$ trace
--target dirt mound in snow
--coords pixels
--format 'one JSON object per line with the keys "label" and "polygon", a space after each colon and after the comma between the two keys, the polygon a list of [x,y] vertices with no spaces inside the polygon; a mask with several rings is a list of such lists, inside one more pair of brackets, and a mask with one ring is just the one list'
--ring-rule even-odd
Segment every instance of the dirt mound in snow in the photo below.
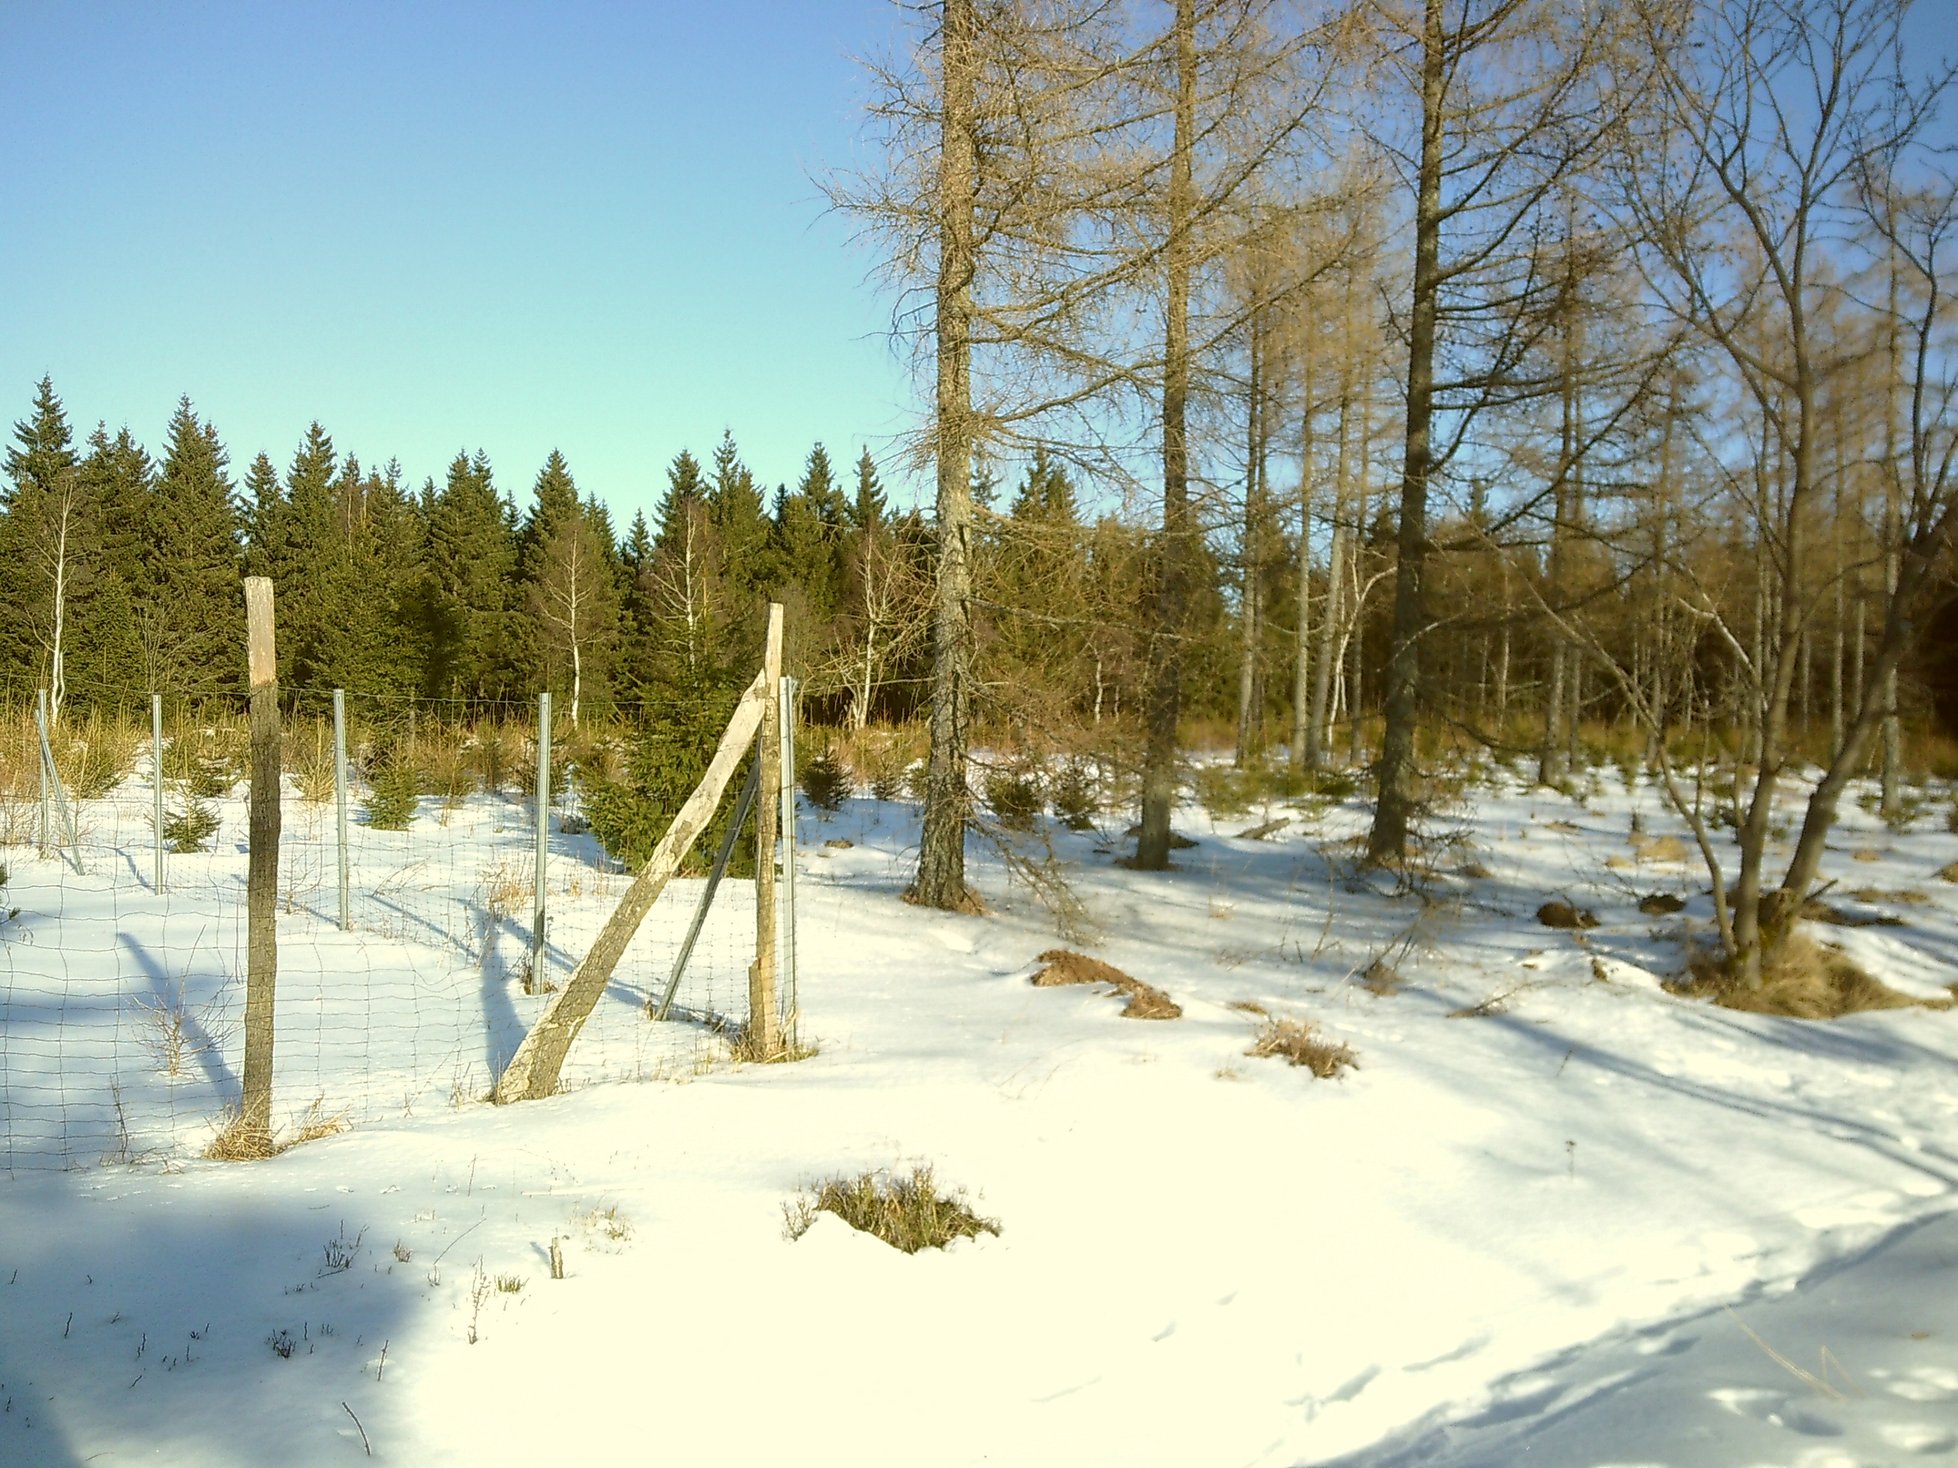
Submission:
{"label": "dirt mound in snow", "polygon": [[1103,961],[1070,950],[1054,949],[1043,953],[1038,957],[1043,966],[1029,981],[1036,987],[1045,987],[1082,984],[1108,984],[1116,992],[1127,996],[1128,1002],[1122,1012],[1123,1017],[1142,1019],[1173,1019],[1181,1016],[1181,1008],[1163,992],[1128,975]]}

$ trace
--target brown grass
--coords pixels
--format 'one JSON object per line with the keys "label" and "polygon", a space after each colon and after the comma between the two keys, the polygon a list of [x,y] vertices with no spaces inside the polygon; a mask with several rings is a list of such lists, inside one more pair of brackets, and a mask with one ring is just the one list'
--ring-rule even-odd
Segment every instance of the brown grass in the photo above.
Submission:
{"label": "brown grass", "polygon": [[1029,980],[1036,988],[1082,984],[1107,984],[1117,993],[1127,996],[1128,1002],[1121,1012],[1122,1017],[1141,1019],[1174,1019],[1181,1016],[1182,1009],[1165,993],[1124,973],[1103,961],[1070,950],[1052,949],[1039,955],[1043,967]]}
{"label": "brown grass", "polygon": [[218,1133],[206,1147],[203,1156],[213,1161],[257,1161],[277,1156],[295,1146],[345,1132],[350,1125],[344,1113],[326,1114],[323,1100],[318,1099],[296,1120],[291,1133],[277,1137],[261,1125],[247,1123],[237,1109],[227,1109]]}
{"label": "brown grass", "polygon": [[1950,883],[1958,883],[1958,859],[1939,869],[1935,874],[1938,879]]}
{"label": "brown grass", "polygon": [[1398,992],[1403,982],[1395,968],[1383,959],[1375,959],[1365,971],[1362,977],[1362,984],[1372,994],[1382,997],[1390,996]]}
{"label": "brown grass", "polygon": [[744,1026],[733,1034],[729,1041],[729,1057],[739,1064],[782,1064],[798,1062],[812,1057],[818,1053],[814,1045],[791,1044],[784,1038],[779,1038],[773,1049],[761,1043],[760,1036]]}
{"label": "brown grass", "polygon": [[1859,1012],[1917,1007],[1941,1010],[1953,1007],[1952,1000],[1923,1000],[1901,993],[1862,971],[1839,950],[1817,943],[1798,932],[1788,937],[1765,960],[1760,988],[1748,989],[1728,972],[1722,952],[1713,944],[1693,944],[1688,953],[1688,973],[1670,987],[1677,992],[1735,1010],[1810,1020],[1832,1019]]}
{"label": "brown grass", "polygon": [[1663,863],[1684,862],[1689,854],[1684,842],[1677,836],[1665,835],[1657,837],[1633,836],[1632,841],[1640,861]]}
{"label": "brown grass", "polygon": [[1261,1026],[1247,1054],[1258,1058],[1281,1057],[1293,1066],[1307,1068],[1317,1079],[1337,1078],[1345,1069],[1358,1068],[1357,1058],[1347,1045],[1319,1037],[1310,1023],[1295,1019],[1269,1020]]}
{"label": "brown grass", "polygon": [[883,1177],[867,1171],[853,1178],[835,1177],[817,1184],[812,1197],[805,1193],[791,1204],[784,1204],[785,1232],[791,1240],[798,1239],[813,1225],[817,1211],[830,1211],[860,1231],[868,1233],[908,1254],[929,1247],[941,1248],[956,1238],[975,1238],[981,1233],[1000,1234],[999,1221],[975,1214],[960,1194],[939,1193],[930,1166],[918,1165],[909,1176]]}

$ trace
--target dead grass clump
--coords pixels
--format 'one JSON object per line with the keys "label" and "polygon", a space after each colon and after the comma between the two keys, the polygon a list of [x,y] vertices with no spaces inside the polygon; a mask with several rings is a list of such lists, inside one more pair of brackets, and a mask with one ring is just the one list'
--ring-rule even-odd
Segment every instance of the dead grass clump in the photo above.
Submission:
{"label": "dead grass clump", "polygon": [[866,1171],[853,1178],[837,1177],[818,1183],[812,1196],[807,1193],[783,1205],[786,1237],[796,1241],[813,1225],[817,1212],[830,1211],[861,1232],[865,1232],[908,1254],[930,1247],[941,1248],[957,1238],[976,1238],[980,1233],[1000,1234],[999,1221],[975,1214],[960,1193],[940,1193],[929,1165],[920,1164],[907,1176],[889,1177]]}
{"label": "dead grass clump", "polygon": [[764,1044],[758,1034],[744,1025],[729,1038],[729,1057],[737,1063],[752,1064],[777,1064],[792,1063],[811,1058],[818,1053],[816,1046],[790,1042],[784,1037],[779,1037],[772,1047]]}
{"label": "dead grass clump", "polygon": [[323,1098],[317,1098],[297,1120],[290,1135],[281,1142],[281,1150],[345,1132],[351,1127],[345,1113],[326,1113]]}
{"label": "dead grass clump", "polygon": [[1181,1008],[1165,993],[1124,973],[1103,961],[1069,950],[1054,948],[1039,955],[1043,966],[1029,981],[1037,987],[1103,983],[1129,999],[1121,1017],[1141,1019],[1174,1019],[1182,1016]]}
{"label": "dead grass clump", "polygon": [[1685,844],[1679,837],[1672,835],[1653,837],[1634,835],[1631,841],[1641,861],[1661,863],[1685,862],[1688,854]]}
{"label": "dead grass clump", "polygon": [[1651,893],[1640,899],[1638,909],[1640,913],[1651,916],[1661,916],[1674,914],[1684,909],[1686,905],[1685,900],[1675,894],[1667,893]]}
{"label": "dead grass clump", "polygon": [[1381,958],[1376,958],[1365,971],[1362,977],[1362,984],[1372,995],[1387,997],[1397,993],[1402,986],[1403,980],[1394,967]]}
{"label": "dead grass clump", "polygon": [[1717,945],[1702,943],[1689,947],[1687,975],[1668,987],[1690,997],[1704,998],[1729,1009],[1809,1020],[1831,1019],[1854,1013],[1915,1007],[1950,1009],[1951,1001],[1921,1000],[1895,990],[1862,971],[1843,953],[1798,933],[1787,937],[1764,961],[1760,987],[1749,989],[1731,974]]}
{"label": "dead grass clump", "polygon": [[284,1136],[276,1136],[261,1123],[247,1121],[236,1108],[228,1108],[224,1114],[217,1134],[205,1148],[203,1157],[216,1161],[247,1161],[264,1160],[277,1156],[295,1146],[344,1132],[351,1126],[344,1113],[326,1114],[323,1098],[314,1101],[305,1113],[297,1118],[290,1133]]}
{"label": "dead grass clump", "polygon": [[1958,883],[1958,861],[1953,861],[1938,870],[1935,875],[1938,879],[1950,883]]}
{"label": "dead grass clump", "polygon": [[267,1127],[256,1121],[247,1121],[237,1110],[228,1110],[216,1135],[204,1150],[204,1158],[216,1161],[243,1161],[264,1160],[277,1155],[283,1149]]}
{"label": "dead grass clump", "polygon": [[1269,1020],[1260,1028],[1247,1054],[1256,1058],[1283,1057],[1291,1066],[1307,1068],[1316,1078],[1329,1079],[1339,1076],[1345,1069],[1358,1068],[1358,1061],[1351,1049],[1342,1043],[1320,1038],[1310,1024],[1296,1019]]}

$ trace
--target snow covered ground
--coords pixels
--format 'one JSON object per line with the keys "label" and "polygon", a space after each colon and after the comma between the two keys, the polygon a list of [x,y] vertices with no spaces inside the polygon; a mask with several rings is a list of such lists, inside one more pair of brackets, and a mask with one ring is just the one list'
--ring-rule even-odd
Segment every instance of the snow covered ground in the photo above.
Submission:
{"label": "snow covered ground", "polygon": [[[1120,1003],[1091,988],[1032,988],[1053,922],[976,844],[980,919],[904,906],[916,813],[856,800],[799,831],[803,1035],[816,1057],[790,1066],[680,1066],[644,1083],[592,1084],[546,1103],[380,1108],[353,1130],[258,1164],[220,1165],[183,1156],[0,1181],[0,1464],[675,1462],[1799,1466],[1914,1464],[1958,1452],[1958,1011],[1867,1014],[1821,1025],[1714,1009],[1659,986],[1680,963],[1680,924],[1708,913],[1700,873],[1628,842],[1631,810],[1667,831],[1655,801],[1611,787],[1581,804],[1513,782],[1475,792],[1467,844],[1423,893],[1350,870],[1358,805],[1304,813],[1283,804],[1216,821],[1193,808],[1178,827],[1198,842],[1164,875],[1120,869],[1092,835],[1051,834],[1096,932],[1071,944],[1167,992],[1184,1015],[1166,1022],[1120,1018]],[[1958,979],[1958,889],[1934,876],[1955,855],[1940,805],[1907,832],[1850,810],[1829,872],[1851,914],[1896,917],[1897,925],[1824,929],[1871,971],[1928,998]],[[784,1235],[783,1205],[822,1176],[932,1164],[1000,1235],[904,1257],[827,1215],[798,1242]],[[1360,1067],[1334,1080],[1245,1054],[1260,1013],[1307,1021],[1353,1049]],[[17,1002],[25,945],[38,946],[29,895],[38,865],[12,855],[29,937],[9,941]],[[1596,929],[1556,932],[1533,918],[1546,897],[1595,910]],[[1637,901],[1653,891],[1688,900],[1682,917],[1646,917]],[[412,932],[360,937],[362,964]],[[1271,817],[1297,817],[1261,841],[1231,835]],[[478,1025],[497,1020],[480,963]]]}

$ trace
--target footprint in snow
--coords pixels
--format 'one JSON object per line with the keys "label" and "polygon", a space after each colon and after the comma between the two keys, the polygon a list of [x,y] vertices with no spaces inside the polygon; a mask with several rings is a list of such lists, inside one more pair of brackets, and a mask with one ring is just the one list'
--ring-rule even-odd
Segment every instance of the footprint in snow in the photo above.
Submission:
{"label": "footprint in snow", "polygon": [[1884,1441],[1890,1446],[1906,1452],[1925,1455],[1947,1453],[1958,1446],[1958,1434],[1946,1428],[1920,1423],[1897,1423],[1883,1425],[1879,1430]]}
{"label": "footprint in snow", "polygon": [[[1909,1401],[1921,1403],[1938,1403],[1958,1400],[1958,1371],[1932,1366],[1917,1368],[1902,1374],[1898,1379],[1885,1381],[1885,1389],[1892,1395]],[[1871,1375],[1881,1379],[1887,1377],[1888,1373],[1872,1371]]]}

